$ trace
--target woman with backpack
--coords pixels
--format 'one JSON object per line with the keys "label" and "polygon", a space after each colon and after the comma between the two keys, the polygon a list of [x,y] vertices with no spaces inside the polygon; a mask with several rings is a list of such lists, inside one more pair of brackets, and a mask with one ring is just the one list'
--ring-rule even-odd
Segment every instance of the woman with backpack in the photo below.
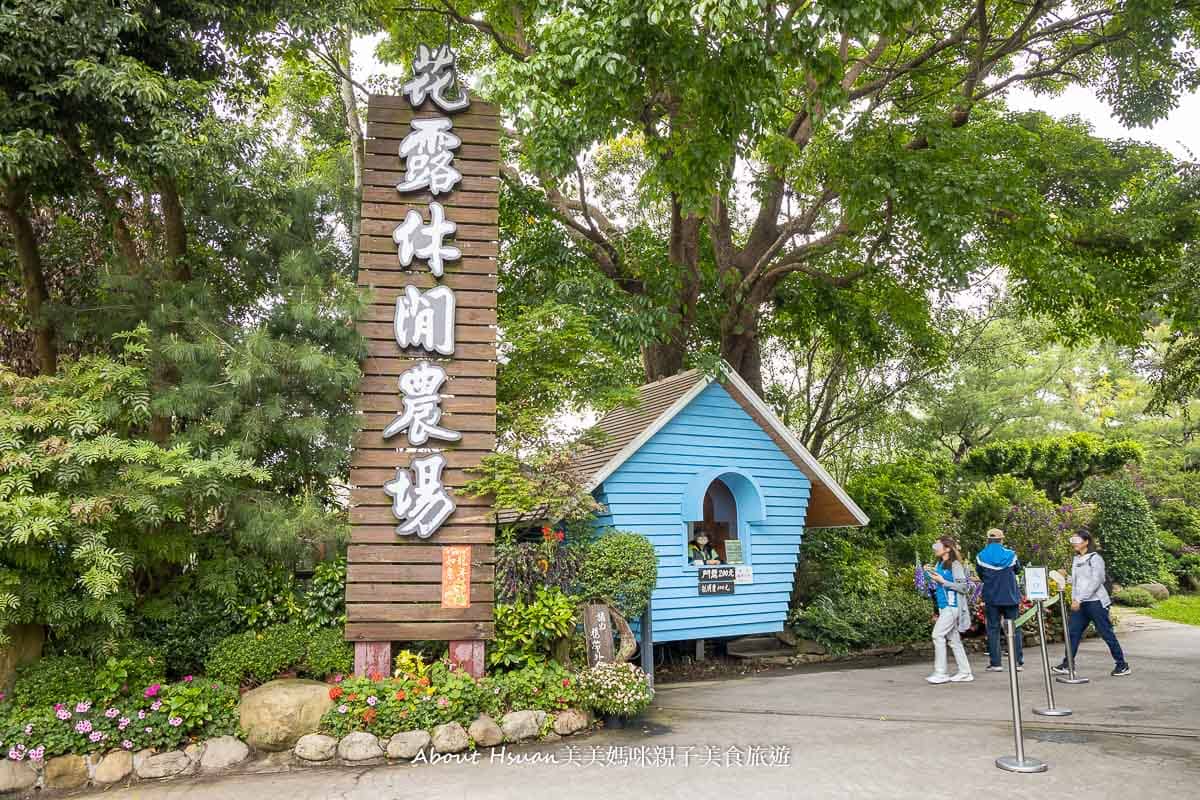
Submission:
{"label": "woman with backpack", "polygon": [[[1079,531],[1072,535],[1069,540],[1076,554],[1073,560],[1069,582],[1072,587],[1071,617],[1069,623],[1069,639],[1073,660],[1077,652],[1079,644],[1089,624],[1094,624],[1098,634],[1106,643],[1115,663],[1111,676],[1125,676],[1131,674],[1131,669],[1125,659],[1122,649],[1113,629],[1109,613],[1111,598],[1108,590],[1105,562],[1095,546],[1092,535],[1086,531]],[[1052,669],[1056,673],[1067,674],[1068,668],[1065,657],[1061,664]]]}
{"label": "woman with backpack", "polygon": [[[939,611],[932,635],[935,652],[934,672],[925,679],[932,684],[940,684],[950,682],[969,682],[975,680],[959,633],[970,627],[971,620],[968,600],[970,587],[965,569],[955,541],[949,537],[941,537],[932,544],[933,551],[937,560],[935,566],[926,568],[927,578],[936,585],[936,599]],[[947,643],[953,651],[957,670],[952,677],[948,673]]]}

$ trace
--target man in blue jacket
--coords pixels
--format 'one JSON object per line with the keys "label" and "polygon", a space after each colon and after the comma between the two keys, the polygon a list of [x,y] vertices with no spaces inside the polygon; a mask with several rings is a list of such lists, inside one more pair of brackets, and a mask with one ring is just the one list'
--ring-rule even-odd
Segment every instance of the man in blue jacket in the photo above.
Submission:
{"label": "man in blue jacket", "polygon": [[[977,555],[978,574],[982,581],[982,591],[986,615],[989,657],[988,671],[1001,671],[1001,618],[1017,619],[1021,598],[1021,593],[1017,579],[1017,573],[1021,566],[1015,552],[1003,545],[1004,532],[994,527],[987,532],[988,545]],[[1015,654],[1019,671],[1023,664],[1022,638],[1018,630],[1015,640]]]}

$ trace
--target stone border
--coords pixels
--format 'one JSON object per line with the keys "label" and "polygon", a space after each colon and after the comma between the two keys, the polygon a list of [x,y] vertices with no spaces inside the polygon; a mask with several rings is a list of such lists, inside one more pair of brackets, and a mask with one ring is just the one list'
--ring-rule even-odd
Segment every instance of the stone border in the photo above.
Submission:
{"label": "stone border", "polygon": [[[428,763],[480,748],[533,740],[552,741],[589,730],[594,721],[586,711],[570,709],[554,714],[542,711],[513,711],[502,716],[498,722],[483,713],[465,728],[455,721],[426,730],[399,732],[385,742],[369,732],[354,732],[340,739],[318,733],[305,734],[292,749],[266,753],[252,765],[263,771],[287,767],[364,766],[405,763]],[[114,750],[102,754],[57,756],[40,762],[0,760],[0,795],[7,797],[30,797],[34,791],[63,791],[80,789],[89,785],[97,789],[145,781],[218,773],[243,764],[252,757],[251,747],[235,736],[223,736],[167,752]]]}

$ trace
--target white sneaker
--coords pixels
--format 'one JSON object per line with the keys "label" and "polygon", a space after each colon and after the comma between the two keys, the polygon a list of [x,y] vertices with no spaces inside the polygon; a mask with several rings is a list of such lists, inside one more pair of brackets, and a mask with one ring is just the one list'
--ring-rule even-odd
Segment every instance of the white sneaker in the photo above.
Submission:
{"label": "white sneaker", "polygon": [[952,682],[972,682],[974,678],[973,674],[968,672],[960,672],[949,678],[948,680]]}
{"label": "white sneaker", "polygon": [[943,684],[948,682],[952,679],[944,674],[935,673],[930,675],[926,678],[926,681],[931,684]]}

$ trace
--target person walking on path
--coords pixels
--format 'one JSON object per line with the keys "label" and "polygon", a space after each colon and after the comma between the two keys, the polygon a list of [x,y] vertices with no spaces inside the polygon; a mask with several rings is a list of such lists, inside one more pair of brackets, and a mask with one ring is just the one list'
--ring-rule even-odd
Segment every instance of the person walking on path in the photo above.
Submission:
{"label": "person walking on path", "polygon": [[[1072,611],[1069,623],[1069,640],[1073,660],[1080,642],[1089,624],[1094,624],[1098,634],[1105,642],[1115,663],[1111,676],[1125,676],[1132,673],[1112,626],[1109,611],[1111,600],[1106,584],[1106,569],[1104,560],[1096,549],[1092,535],[1086,531],[1080,531],[1071,536],[1070,541],[1076,554],[1073,560],[1069,582],[1072,587]],[[1058,666],[1052,668],[1055,673],[1067,674],[1068,666],[1065,658]]]}
{"label": "person walking on path", "polygon": [[[974,680],[970,664],[961,640],[960,631],[970,627],[970,613],[968,608],[969,584],[964,566],[955,541],[949,537],[942,537],[934,542],[932,548],[937,560],[935,566],[926,570],[929,579],[936,584],[936,597],[939,613],[932,632],[935,654],[934,672],[925,679],[932,684],[940,684],[950,682],[969,682]],[[957,670],[953,676],[948,675],[947,643],[953,651]]]}
{"label": "person walking on path", "polygon": [[[1021,565],[1014,551],[1004,546],[1004,533],[1001,529],[993,528],[987,532],[988,545],[977,555],[976,561],[979,576],[982,581],[982,594],[985,606],[989,659],[988,671],[1002,671],[1001,660],[1001,618],[1015,620],[1019,614],[1021,593],[1017,578]],[[1022,669],[1023,661],[1022,638],[1018,632],[1014,639],[1016,661],[1018,670]]]}

